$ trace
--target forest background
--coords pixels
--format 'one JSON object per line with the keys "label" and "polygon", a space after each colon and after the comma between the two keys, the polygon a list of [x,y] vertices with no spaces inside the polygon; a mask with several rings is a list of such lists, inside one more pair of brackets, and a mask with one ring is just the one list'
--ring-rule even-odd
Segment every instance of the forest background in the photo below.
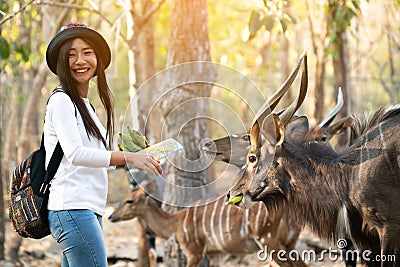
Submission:
{"label": "forest background", "polygon": [[[57,78],[48,70],[44,56],[47,45],[61,26],[72,21],[81,22],[101,32],[108,42],[112,50],[112,63],[107,72],[109,84],[115,96],[117,124],[120,132],[128,124],[146,133],[152,143],[179,134],[178,138],[194,158],[199,157],[198,144],[205,138],[216,138],[232,133],[209,121],[187,123],[193,116],[193,110],[188,110],[178,116],[173,124],[166,120],[170,107],[193,97],[201,96],[227,103],[239,114],[239,122],[232,121],[232,114],[225,113],[213,105],[193,106],[194,111],[204,109],[208,113],[239,132],[246,128],[251,122],[255,110],[251,111],[243,99],[255,101],[254,107],[262,105],[265,98],[251,99],[252,92],[245,87],[234,90],[241,98],[228,91],[207,86],[183,88],[179,93],[166,96],[162,104],[148,111],[160,89],[155,86],[150,90],[137,90],[153,75],[177,64],[194,61],[209,61],[234,70],[254,84],[266,98],[276,90],[289,74],[297,59],[306,48],[308,52],[309,80],[308,94],[300,111],[317,124],[335,104],[337,92],[340,85],[344,92],[345,104],[339,116],[375,111],[380,106],[398,103],[400,86],[400,0],[302,0],[298,1],[268,0],[231,1],[203,0],[87,0],[52,1],[48,0],[0,0],[0,81],[1,113],[0,128],[1,144],[0,187],[1,193],[0,212],[0,260],[5,258],[5,227],[9,227],[7,210],[8,190],[11,170],[27,154],[39,146],[46,99],[57,84]],[[192,174],[191,186],[206,183],[211,172],[207,171]],[[97,108],[97,113],[104,119],[101,104],[92,91],[91,100]],[[171,179],[178,183],[184,179],[178,179],[182,174],[170,169]],[[116,176],[110,182],[113,189],[126,178]],[[298,87],[294,85],[283,105],[294,98]],[[114,190],[108,200],[117,201],[123,197]],[[171,82],[175,77],[169,77],[164,83]],[[18,257],[15,251],[9,257]],[[212,78],[216,74],[209,70]],[[143,113],[150,116],[136,116]]]}

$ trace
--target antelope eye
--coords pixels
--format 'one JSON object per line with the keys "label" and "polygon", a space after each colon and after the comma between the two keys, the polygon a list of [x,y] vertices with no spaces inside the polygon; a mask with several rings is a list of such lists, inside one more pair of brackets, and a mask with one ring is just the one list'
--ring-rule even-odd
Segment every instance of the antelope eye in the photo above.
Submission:
{"label": "antelope eye", "polygon": [[127,204],[131,204],[135,201],[131,200],[127,200],[126,202]]}
{"label": "antelope eye", "polygon": [[242,137],[242,139],[246,141],[249,141],[250,139],[250,135],[247,134]]}
{"label": "antelope eye", "polygon": [[325,135],[324,134],[321,138],[322,143],[323,142],[327,141],[327,136]]}
{"label": "antelope eye", "polygon": [[249,158],[248,158],[250,163],[254,163],[256,161],[256,157],[252,155],[253,156],[249,156]]}

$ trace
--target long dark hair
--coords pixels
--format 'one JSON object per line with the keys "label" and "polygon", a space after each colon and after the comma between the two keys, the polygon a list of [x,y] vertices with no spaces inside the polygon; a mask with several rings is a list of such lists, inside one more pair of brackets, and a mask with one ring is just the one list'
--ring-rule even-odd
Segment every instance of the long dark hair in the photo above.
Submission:
{"label": "long dark hair", "polygon": [[73,39],[66,41],[60,48],[57,63],[57,73],[63,90],[71,97],[82,117],[88,137],[92,136],[102,141],[105,147],[112,148],[112,141],[114,133],[114,99],[111,91],[108,86],[104,70],[104,63],[95,46],[90,40],[84,38],[80,38],[89,44],[95,51],[97,58],[97,67],[96,71],[97,81],[97,88],[100,99],[106,111],[107,117],[106,129],[109,142],[107,146],[105,139],[101,134],[100,131],[93,120],[88,110],[75,85],[75,81],[70,74],[69,63],[69,55]]}

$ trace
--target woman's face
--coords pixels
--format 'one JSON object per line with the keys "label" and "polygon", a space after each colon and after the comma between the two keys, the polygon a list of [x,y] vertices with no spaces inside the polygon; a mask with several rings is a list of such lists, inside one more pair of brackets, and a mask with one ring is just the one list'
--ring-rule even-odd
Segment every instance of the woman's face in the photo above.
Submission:
{"label": "woman's face", "polygon": [[70,72],[73,79],[76,80],[78,86],[88,86],[91,78],[95,76],[95,74],[97,67],[97,58],[94,49],[86,42],[79,38],[73,40],[69,54],[69,62]]}

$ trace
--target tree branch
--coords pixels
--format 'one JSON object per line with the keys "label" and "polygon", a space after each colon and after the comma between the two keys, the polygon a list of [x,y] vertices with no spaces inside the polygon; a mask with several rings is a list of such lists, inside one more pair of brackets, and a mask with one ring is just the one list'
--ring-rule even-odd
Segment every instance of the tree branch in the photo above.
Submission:
{"label": "tree branch", "polygon": [[[114,28],[114,24],[104,16],[102,12],[100,10],[99,11],[97,6],[94,6],[94,4],[92,1],[88,1],[91,6],[92,7],[87,7],[79,5],[66,3],[47,1],[39,1],[38,4],[61,7],[65,8],[74,9],[84,10],[88,11],[93,12],[100,16],[100,18],[104,21],[112,28]],[[129,46],[129,43],[125,36],[120,32],[119,35],[125,43]]]}
{"label": "tree branch", "polygon": [[152,17],[155,12],[159,10],[161,6],[165,1],[166,0],[161,0],[151,8],[147,13],[142,15],[142,18],[140,22],[141,26],[142,26],[147,23],[148,20]]}
{"label": "tree branch", "polygon": [[18,14],[24,11],[27,7],[28,6],[32,4],[35,0],[32,0],[30,1],[25,4],[17,11],[11,14],[6,15],[5,18],[3,18],[0,22],[0,26],[6,22],[7,21],[13,18]]}

